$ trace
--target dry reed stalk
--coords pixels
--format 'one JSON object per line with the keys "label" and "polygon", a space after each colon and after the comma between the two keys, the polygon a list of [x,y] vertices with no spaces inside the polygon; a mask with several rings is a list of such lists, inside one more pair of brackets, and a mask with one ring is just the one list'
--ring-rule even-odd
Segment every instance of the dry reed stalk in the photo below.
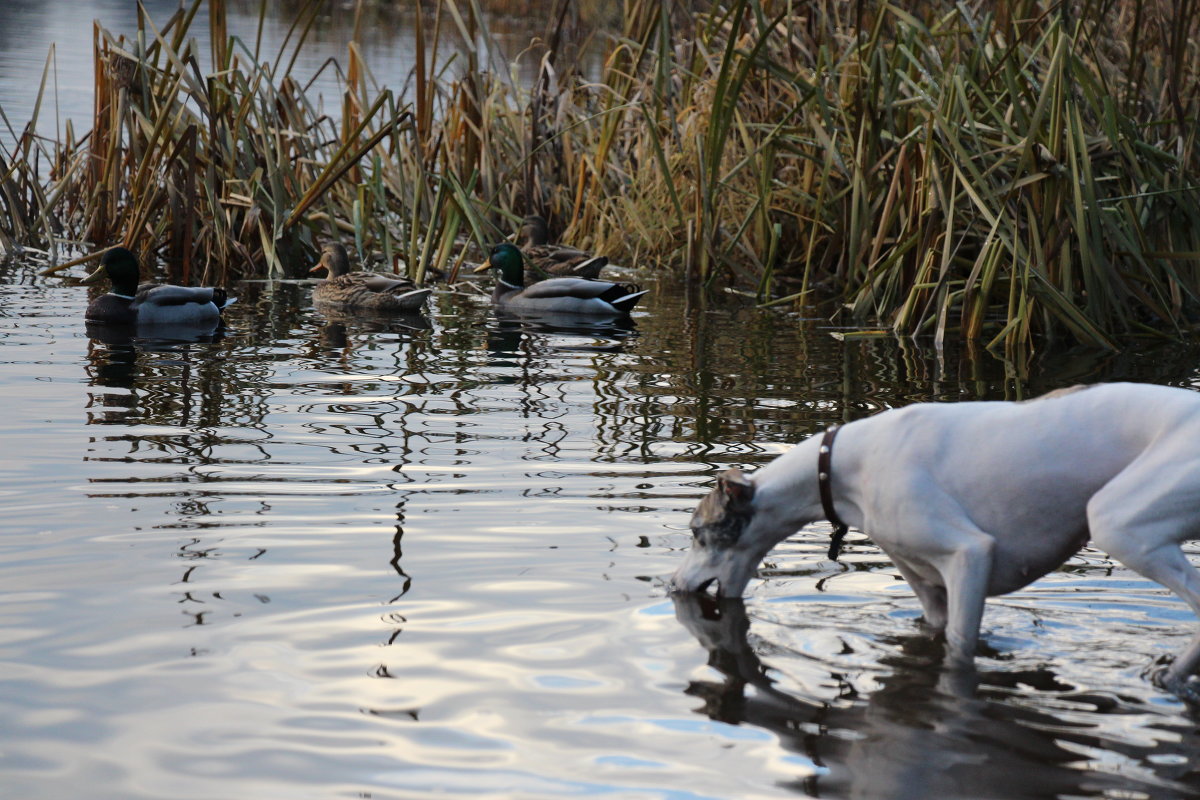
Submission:
{"label": "dry reed stalk", "polygon": [[[356,248],[402,261],[413,275],[451,263],[463,233],[480,246],[508,234],[520,216],[539,210],[574,243],[628,259],[685,269],[705,286],[729,285],[771,304],[829,299],[844,321],[887,325],[898,332],[967,338],[1010,353],[1057,332],[1103,348],[1144,329],[1184,330],[1200,307],[1200,160],[1196,146],[1200,101],[1200,11],[1155,0],[1085,0],[1065,16],[1061,6],[1026,0],[1001,5],[931,0],[911,9],[883,2],[739,0],[702,14],[683,1],[630,0],[599,73],[585,76],[566,62],[562,32],[569,15],[560,12],[542,47],[522,55],[539,65],[537,83],[525,88],[506,71],[479,63],[473,44],[492,40],[477,0],[436,0],[432,32],[420,3],[412,109],[371,83],[352,43],[340,129],[318,114],[290,71],[316,16],[311,2],[301,9],[274,66],[247,62],[230,42],[218,53],[223,70],[204,76],[186,42],[198,1],[175,14],[160,32],[142,21],[144,49],[96,29],[96,102],[91,136],[58,145],[53,161],[63,166],[37,213],[105,243],[119,238],[144,248],[185,249],[189,228],[199,264],[236,264],[229,274],[284,274],[322,238],[353,232]],[[438,50],[451,29],[468,44],[459,77],[449,77]],[[196,137],[190,177],[181,168],[189,134]]]}

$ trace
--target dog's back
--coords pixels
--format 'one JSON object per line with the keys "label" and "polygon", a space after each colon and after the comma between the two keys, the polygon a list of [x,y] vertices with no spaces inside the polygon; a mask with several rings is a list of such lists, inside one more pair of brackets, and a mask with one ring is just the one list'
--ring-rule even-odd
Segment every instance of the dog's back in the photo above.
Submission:
{"label": "dog's back", "polygon": [[1129,463],[1136,453],[1163,436],[1200,435],[1200,392],[1147,384],[1113,383],[1063,388],[1026,402],[987,401],[948,403],[922,403],[890,411],[856,423],[891,440],[892,451],[926,464],[939,463],[950,469],[988,464],[1035,465],[1057,464],[1074,471],[1105,473]]}
{"label": "dog's back", "polygon": [[1094,388],[1095,385],[1080,384],[1076,384],[1072,386],[1056,389],[1042,395],[1017,402],[1032,402],[1060,397],[1090,388]]}
{"label": "dog's back", "polygon": [[977,526],[994,537],[1000,562],[1018,565],[1011,573],[997,574],[993,593],[1011,590],[1055,566],[1086,542],[1089,535],[1088,507],[1093,497],[1116,477],[1143,461],[1148,472],[1187,468],[1200,475],[1200,392],[1127,382],[1062,391],[1028,402],[976,402],[915,404],[854,423],[839,438],[833,466],[854,464],[857,474],[872,477],[850,490],[853,502],[871,511],[863,526],[883,539],[897,520],[914,520],[914,527],[924,524],[927,512],[912,507],[915,502],[935,509],[940,502],[958,508]]}

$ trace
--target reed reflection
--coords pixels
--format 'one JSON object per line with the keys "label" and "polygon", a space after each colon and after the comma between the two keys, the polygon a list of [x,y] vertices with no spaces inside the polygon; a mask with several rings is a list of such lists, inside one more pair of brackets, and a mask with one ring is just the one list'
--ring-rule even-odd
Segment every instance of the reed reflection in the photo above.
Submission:
{"label": "reed reflection", "polygon": [[[395,606],[407,595],[413,584],[413,579],[404,569],[401,562],[404,556],[403,545],[405,517],[405,509],[410,492],[402,492],[399,500],[396,504],[394,532],[391,541],[391,552],[388,563],[400,581],[397,593],[385,602],[386,606]],[[396,645],[408,622],[408,618],[398,607],[382,614],[381,620],[389,628],[389,632],[383,643],[386,648]],[[372,674],[381,678],[392,678],[396,677],[388,661],[382,661],[372,670]],[[406,709],[402,712],[413,719],[417,718],[417,709]],[[381,710],[368,710],[372,713],[386,713]],[[402,659],[402,655],[397,656]]]}
{"label": "reed reflection", "polygon": [[[401,564],[404,555],[402,543],[404,535],[405,509],[408,497],[406,492],[396,504],[396,521],[392,538],[392,548],[391,557],[388,562],[399,578],[400,582],[399,592],[388,600],[388,604],[393,604],[397,602],[408,593],[412,585],[412,578],[404,569]],[[389,640],[389,645],[399,632],[398,629]]]}
{"label": "reed reflection", "polygon": [[[530,448],[522,460],[559,461],[573,457],[568,451],[579,441],[580,406],[586,404],[594,431],[587,438],[591,448],[590,461],[610,461],[617,450],[644,449],[647,445],[644,428],[633,408],[639,397],[626,378],[640,339],[635,325],[630,319],[612,318],[592,319],[577,315],[553,314],[516,314],[494,310],[486,328],[487,369],[491,388],[510,387],[512,391],[499,390],[488,400],[495,401],[506,395],[503,404],[512,407],[521,423],[515,436]],[[556,489],[552,487],[540,491],[553,493]]]}
{"label": "reed reflection", "polygon": [[1078,347],[1059,347],[1050,341],[1018,363],[985,349],[954,343],[938,347],[932,338],[913,338],[835,327],[827,320],[746,307],[744,303],[691,300],[681,288],[659,287],[654,314],[638,318],[640,343],[652,348],[628,368],[654,441],[670,444],[670,453],[660,444],[656,457],[723,468],[734,458],[753,464],[778,452],[761,450],[761,442],[792,442],[830,426],[917,401],[1020,400],[1077,383],[1128,380],[1179,385],[1200,385],[1200,345],[1194,342],[1162,342],[1117,352]]}
{"label": "reed reflection", "polygon": [[[748,638],[750,623],[743,601],[679,595],[674,598],[676,618],[708,652],[708,663],[723,679],[691,681],[685,692],[704,701],[697,712],[731,725],[749,724],[773,732],[782,746],[803,755],[816,769],[789,786],[799,793],[821,798],[1001,798],[1009,800],[1145,791],[1147,796],[1192,796],[1187,780],[1195,775],[1200,738],[1194,730],[1165,730],[1161,741],[1145,743],[1096,737],[1080,719],[1081,713],[1148,714],[1150,709],[1125,708],[1116,697],[1071,695],[1050,670],[980,673],[977,691],[950,680],[938,667],[940,646],[926,636],[901,637],[897,655],[883,662],[891,671],[871,695],[857,697],[844,677],[831,672],[830,679],[846,689],[834,702],[795,696],[780,690]],[[1119,776],[1094,763],[1088,752],[1120,753],[1129,763]],[[1047,703],[1030,703],[1025,694],[1046,692]]]}
{"label": "reed reflection", "polygon": [[[209,617],[214,613],[209,602],[224,599],[219,591],[202,591],[193,585],[197,570],[203,561],[220,557],[221,553],[215,544],[206,544],[204,540],[198,537],[190,537],[177,548],[177,555],[187,565],[181,578],[178,583],[182,588],[177,590],[177,603],[181,606],[181,611],[189,620],[187,627],[199,627],[210,623]],[[205,508],[204,515],[209,513]]]}

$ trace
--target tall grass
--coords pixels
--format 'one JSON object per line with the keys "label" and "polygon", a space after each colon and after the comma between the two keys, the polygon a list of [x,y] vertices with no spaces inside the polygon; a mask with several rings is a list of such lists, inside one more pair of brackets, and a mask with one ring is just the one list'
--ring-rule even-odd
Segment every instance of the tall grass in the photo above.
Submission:
{"label": "tall grass", "polygon": [[[819,2],[797,6],[742,1],[703,19],[692,46],[652,50],[671,64],[646,69],[677,78],[663,94],[638,98],[649,123],[626,137],[627,161],[666,166],[633,172],[630,185],[608,194],[599,245],[672,254],[707,282],[731,280],[770,303],[833,294],[845,322],[881,320],[901,332],[962,336],[995,347],[1029,344],[1037,333],[1063,331],[1087,343],[1111,347],[1122,333],[1181,329],[1195,312],[1200,279],[1200,165],[1196,148],[1199,52],[1196,9],[1163,3],[1121,2],[1076,4],[1009,3],[1004,17],[986,11],[993,6],[927,2],[919,16],[896,4]],[[621,223],[650,208],[658,208],[654,230]]]}
{"label": "tall grass", "polygon": [[[485,244],[506,233],[526,213],[541,212],[575,245],[599,249],[638,266],[680,269],[699,285],[732,287],[766,304],[818,304],[844,324],[885,324],[902,333],[965,338],[995,348],[1022,348],[1051,333],[1110,348],[1130,333],[1174,333],[1190,327],[1200,290],[1200,164],[1196,144],[1200,80],[1200,15],[1194,5],[1157,0],[1082,0],[1069,4],[1021,0],[1005,3],[743,0],[696,6],[683,0],[627,0],[599,73],[582,74],[565,34],[575,8],[556,0],[545,37],[518,57],[539,76],[529,84],[518,80],[517,64],[483,63],[472,46],[450,60],[454,40],[493,44],[478,0],[418,1],[417,67],[402,99],[373,83],[354,43],[349,47],[340,122],[321,115],[291,67],[320,7],[301,2],[288,46],[271,58],[225,33],[223,2],[208,4],[212,54],[196,54],[187,37],[199,0],[157,28],[144,16],[129,40],[96,29],[96,109],[90,133],[43,146],[27,134],[0,169],[0,242],[65,235],[162,251],[184,280],[289,273],[322,236],[341,235],[420,276],[463,258],[463,243]],[[51,172],[36,174],[39,149]]]}
{"label": "tall grass", "polygon": [[307,268],[321,238],[351,238],[363,251],[374,249],[390,262],[406,256],[418,278],[426,265],[449,257],[449,249],[429,246],[454,237],[454,216],[447,214],[449,181],[433,169],[436,156],[422,140],[411,108],[387,88],[374,88],[354,42],[349,48],[339,120],[323,113],[292,67],[324,4],[301,2],[282,51],[269,55],[226,33],[226,7],[220,0],[208,3],[211,53],[200,53],[189,33],[203,4],[197,0],[158,26],[143,12],[131,37],[118,36],[95,26],[95,108],[90,132],[77,140],[71,134],[38,153],[39,142],[28,129],[18,142],[19,156],[8,180],[28,180],[40,162],[54,165],[41,195],[17,207],[19,224],[8,235],[80,238],[98,245],[121,243],[142,253],[162,255],[177,280],[226,282],[243,276],[296,274]]}

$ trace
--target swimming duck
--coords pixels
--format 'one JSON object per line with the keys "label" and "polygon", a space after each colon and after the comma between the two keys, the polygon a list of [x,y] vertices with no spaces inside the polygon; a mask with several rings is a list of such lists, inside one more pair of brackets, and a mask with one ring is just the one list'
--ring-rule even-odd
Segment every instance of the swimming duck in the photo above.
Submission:
{"label": "swimming duck", "polygon": [[606,256],[595,256],[589,252],[559,244],[549,244],[548,224],[543,217],[536,215],[525,216],[518,235],[517,244],[525,258],[525,283],[530,284],[550,277],[569,276],[592,279],[598,278],[602,270],[609,262]]}
{"label": "swimming duck", "polygon": [[84,315],[88,321],[115,324],[190,324],[215,323],[220,317],[221,310],[232,302],[223,288],[187,287],[168,285],[139,284],[140,269],[137,257],[125,247],[114,247],[103,253],[98,269],[80,282],[84,284],[94,284],[107,277],[111,285],[110,291],[90,303]]}
{"label": "swimming duck", "polygon": [[617,283],[573,277],[555,277],[535,282],[528,286],[524,284],[524,260],[521,250],[513,244],[505,242],[494,246],[486,260],[475,269],[475,274],[494,268],[500,272],[492,296],[493,303],[502,308],[517,311],[561,312],[600,315],[628,314],[645,292],[633,284]]}
{"label": "swimming duck", "polygon": [[327,271],[330,277],[318,285],[312,293],[315,302],[339,306],[349,309],[386,313],[419,310],[433,291],[428,288],[418,288],[410,279],[390,278],[383,274],[364,271],[350,272],[349,257],[345,247],[336,242],[323,247],[321,260],[309,272]]}

